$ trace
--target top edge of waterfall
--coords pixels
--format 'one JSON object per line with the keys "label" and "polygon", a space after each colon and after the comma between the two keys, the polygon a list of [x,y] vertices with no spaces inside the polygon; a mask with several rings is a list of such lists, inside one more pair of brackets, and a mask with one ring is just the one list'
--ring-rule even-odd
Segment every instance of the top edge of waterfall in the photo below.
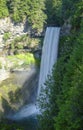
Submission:
{"label": "top edge of waterfall", "polygon": [[50,28],[55,29],[60,29],[60,27],[47,27],[46,29]]}

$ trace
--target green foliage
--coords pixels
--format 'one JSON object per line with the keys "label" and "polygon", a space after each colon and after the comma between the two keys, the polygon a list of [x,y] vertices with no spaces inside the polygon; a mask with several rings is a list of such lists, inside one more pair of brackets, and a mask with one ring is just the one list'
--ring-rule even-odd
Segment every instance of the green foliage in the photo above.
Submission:
{"label": "green foliage", "polygon": [[29,65],[30,64],[34,64],[35,62],[35,60],[33,54],[27,53],[26,54],[22,54],[16,55],[17,58],[21,60],[25,60],[25,62],[24,63]]}
{"label": "green foliage", "polygon": [[11,56],[8,56],[9,61],[11,61],[13,65],[12,64],[12,68],[15,68],[13,69],[18,68],[22,68],[23,67],[24,68],[30,66],[28,65],[33,65],[37,62],[35,62],[35,58],[34,58],[33,54],[29,53],[24,53],[15,55]]}
{"label": "green foliage", "polygon": [[28,14],[28,20],[31,25],[32,23],[32,28],[35,29],[40,30],[40,32],[43,27],[44,21],[45,23],[46,16],[44,12],[43,12],[45,9],[44,1],[46,0],[39,0],[41,1],[35,0],[36,1],[32,0],[29,2],[30,8],[30,12]]}
{"label": "green foliage", "polygon": [[22,44],[18,44],[17,47],[19,49],[23,49],[23,45]]}
{"label": "green foliage", "polygon": [[23,36],[16,37],[10,44],[10,48],[13,49],[23,49],[23,48],[27,41],[29,37],[27,35],[23,35]]}
{"label": "green foliage", "polygon": [[21,126],[15,123],[13,123],[9,121],[9,122],[5,120],[4,120],[0,122],[0,130],[23,130],[25,129]]}
{"label": "green foliage", "polygon": [[71,36],[66,36],[62,38],[61,39],[59,49],[59,58],[56,65],[54,66],[52,76],[49,76],[48,79],[45,84],[46,84],[47,87],[46,88],[41,90],[41,94],[39,99],[39,103],[40,109],[42,114],[39,116],[40,128],[38,129],[43,130],[47,130],[45,129],[52,130],[81,130],[83,127],[82,121],[83,119],[83,86],[83,63],[83,36],[80,31],[77,35],[76,33],[69,35]]}
{"label": "green foliage", "polygon": [[76,10],[72,19],[73,28],[76,30],[77,28],[77,30],[81,29],[83,32],[83,1],[81,1],[77,4],[76,5]]}
{"label": "green foliage", "polygon": [[13,18],[15,22],[19,22],[25,19],[25,18],[29,18],[28,19],[29,24],[32,26],[32,29],[36,29],[39,30],[43,28],[43,25],[46,18],[44,13],[43,10],[45,9],[44,6],[44,0],[39,1],[37,0],[35,1],[31,0],[19,1],[21,0],[17,1],[19,0],[15,0],[9,5],[13,5],[11,7],[12,15],[13,13],[12,18]]}
{"label": "green foliage", "polygon": [[0,0],[0,18],[3,18],[8,16],[9,14],[8,9],[6,3],[7,5],[7,0]]}
{"label": "green foliage", "polygon": [[65,20],[69,18],[70,17],[72,17],[76,9],[76,4],[80,2],[82,0],[74,0],[76,1],[72,0],[62,0],[62,11],[63,19]]}
{"label": "green foliage", "polygon": [[[17,0],[12,0],[14,1],[10,1],[9,6],[9,10],[12,15],[12,18],[16,23],[19,22],[23,21],[24,17],[26,17],[25,13],[27,9],[28,12],[28,8],[29,9],[27,4],[26,1],[26,0],[25,1]],[[24,10],[25,7],[26,10]]]}
{"label": "green foliage", "polygon": [[[42,115],[39,116],[40,128],[40,130],[47,130],[45,129],[52,130],[82,130],[83,126],[82,121],[83,123],[83,116],[82,118],[83,113],[82,109],[83,109],[83,85],[83,37],[82,33],[83,29],[82,12],[82,6],[83,2],[80,0],[82,2],[76,1],[75,3],[73,0],[71,1],[66,1],[64,0],[65,4],[64,5],[65,6],[64,10],[67,11],[68,9],[67,7],[69,2],[69,7],[71,7],[71,5],[73,9],[68,12],[64,12],[63,19],[66,20],[70,15],[72,18],[72,23],[75,25],[72,28],[70,35],[68,36],[61,37],[59,49],[59,52],[57,64],[55,65],[53,69],[52,76],[48,76],[48,79],[45,84],[46,84],[47,87],[46,88],[41,90],[41,94],[39,100],[39,105]],[[63,2],[62,1],[62,5],[63,7]],[[75,12],[76,10],[76,14]]]}
{"label": "green foliage", "polygon": [[36,50],[34,49],[38,47],[38,44],[42,44],[43,42],[42,38],[31,38],[30,36],[25,35],[17,37],[12,41],[11,42],[9,45],[9,47],[8,44],[7,42],[5,46],[8,48],[8,47],[10,48],[13,50],[17,51],[16,55],[18,53],[19,53],[20,48],[21,49],[26,49],[24,48],[28,49],[32,49],[32,51]]}
{"label": "green foliage", "polygon": [[11,35],[10,32],[6,32],[6,34],[5,32],[3,37],[4,41],[8,40],[9,39]]}
{"label": "green foliage", "polygon": [[70,36],[69,37],[65,36],[66,37],[61,38],[59,50],[60,54],[59,52],[59,59],[57,63],[58,64],[54,66],[53,72],[52,76],[49,76],[48,79],[45,84],[47,85],[45,86],[47,86],[45,90],[42,90],[39,100],[39,105],[41,109],[42,113],[42,116],[39,117],[40,122],[41,130],[46,130],[46,129],[50,130],[54,130],[54,117],[57,116],[59,109],[57,102],[57,97],[62,98],[62,83],[64,76],[63,78],[63,74],[65,74],[66,70],[66,65],[70,57],[70,55],[73,49],[73,42],[70,43],[70,41],[74,41],[74,35],[73,38]]}
{"label": "green foliage", "polygon": [[46,11],[45,11],[47,15],[47,22],[48,26],[53,26],[51,25],[55,26],[53,25],[59,25],[64,22],[63,21],[61,18],[62,16],[61,15],[62,1],[60,0],[47,0],[45,1],[46,5]]}
{"label": "green foliage", "polygon": [[68,63],[67,62],[66,69],[67,67],[62,83],[62,92],[63,97],[64,98],[60,99],[57,98],[59,108],[59,112],[57,117],[55,117],[55,129],[58,130],[64,129],[65,130],[81,130],[82,127],[83,129],[82,118],[83,112],[82,110],[83,102],[82,98],[83,100],[83,87],[82,89],[83,81],[83,63],[82,65],[83,61],[83,45],[82,41],[81,36],[77,39],[76,43],[77,41],[78,43],[73,52]]}
{"label": "green foliage", "polygon": [[10,16],[13,20],[15,23],[23,22],[26,18],[28,21],[29,25],[31,25],[32,29],[35,29],[37,31],[41,31],[42,28],[43,30],[43,26],[45,22],[46,16],[44,12],[45,8],[45,6],[44,1],[46,0],[39,0],[41,1],[35,0],[36,1],[32,0],[23,0],[25,1],[19,0],[12,0],[14,1],[8,0],[1,0],[0,3],[0,18],[6,17],[10,15]]}
{"label": "green foliage", "polygon": [[[63,25],[64,21],[68,20],[70,18],[74,17],[76,22],[74,23],[78,24],[81,18],[82,20],[82,13],[83,1],[81,0],[38,0],[23,0],[25,1],[17,0],[12,0],[14,1],[8,0],[1,0],[0,5],[0,18],[2,18],[10,15],[10,16],[15,22],[16,23],[20,22],[25,21],[26,18],[29,24],[35,32],[39,32],[43,29],[43,25],[46,24],[46,18],[47,20],[47,24],[48,26],[52,26],[59,25],[57,26]],[[79,16],[79,19],[75,18],[78,16]],[[81,12],[81,15],[78,14]]]}
{"label": "green foliage", "polygon": [[[45,1],[46,5],[46,9],[45,13],[47,14],[47,25],[50,26],[62,26],[64,23],[65,22],[69,19],[73,17],[75,17],[73,16],[77,13],[75,12],[79,12],[76,10],[81,10],[81,15],[83,11],[82,12],[83,2],[82,0],[47,0]],[[78,5],[79,3],[79,7],[78,9]],[[79,18],[78,21],[80,20]],[[79,16],[79,13],[78,14]],[[81,16],[82,18],[82,15]]]}

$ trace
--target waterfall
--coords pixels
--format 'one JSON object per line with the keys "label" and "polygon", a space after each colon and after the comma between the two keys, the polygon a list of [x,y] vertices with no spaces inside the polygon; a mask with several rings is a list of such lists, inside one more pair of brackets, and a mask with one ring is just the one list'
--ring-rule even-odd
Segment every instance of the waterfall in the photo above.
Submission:
{"label": "waterfall", "polygon": [[[51,74],[52,69],[54,64],[55,64],[57,60],[58,46],[59,39],[60,29],[59,27],[48,27],[46,30],[45,38],[44,39],[44,43],[42,51],[41,65],[40,70],[39,84],[38,87],[38,96],[39,96],[41,89],[42,84],[45,88],[45,85],[44,84],[47,78],[47,75],[50,74]],[[34,114],[36,114],[40,111],[36,108],[36,102],[33,104],[29,104],[25,106],[13,116],[13,119],[18,120],[18,119],[22,119],[22,118],[30,116]]]}
{"label": "waterfall", "polygon": [[58,27],[48,27],[46,31],[44,42],[42,53],[41,63],[40,72],[39,83],[38,87],[39,85],[38,90],[38,96],[39,96],[41,89],[42,84],[45,88],[45,85],[44,84],[47,79],[47,77],[50,73],[51,74],[52,69],[54,64],[55,64],[57,60],[58,46],[59,40],[60,28]]}

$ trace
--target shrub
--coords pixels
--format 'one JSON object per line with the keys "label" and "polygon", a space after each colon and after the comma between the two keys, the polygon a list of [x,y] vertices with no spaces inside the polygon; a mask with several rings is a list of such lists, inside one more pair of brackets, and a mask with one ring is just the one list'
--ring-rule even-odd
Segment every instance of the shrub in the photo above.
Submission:
{"label": "shrub", "polygon": [[6,32],[6,34],[5,32],[3,37],[4,41],[8,40],[10,38],[11,34],[10,32]]}

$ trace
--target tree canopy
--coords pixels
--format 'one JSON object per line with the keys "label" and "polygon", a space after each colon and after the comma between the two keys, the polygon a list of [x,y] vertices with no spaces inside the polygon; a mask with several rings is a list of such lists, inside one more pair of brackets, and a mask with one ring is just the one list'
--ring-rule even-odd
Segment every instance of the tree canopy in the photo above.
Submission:
{"label": "tree canopy", "polygon": [[36,30],[42,29],[45,22],[46,16],[45,12],[44,14],[45,6],[44,0],[39,0],[41,1],[37,0],[33,1],[35,0],[12,0],[14,1],[8,0],[1,0],[0,3],[0,18],[3,18],[8,16],[12,18],[12,20],[16,22],[17,24],[17,22],[21,22],[26,19],[27,19],[30,26],[32,26],[32,29],[38,29]]}

